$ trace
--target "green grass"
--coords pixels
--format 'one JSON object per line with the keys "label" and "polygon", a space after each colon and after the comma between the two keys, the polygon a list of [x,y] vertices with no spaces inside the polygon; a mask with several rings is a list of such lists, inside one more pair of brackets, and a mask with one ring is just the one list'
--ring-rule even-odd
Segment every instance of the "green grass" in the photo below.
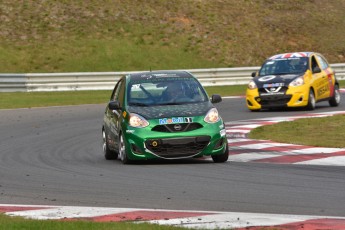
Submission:
{"label": "green grass", "polygon": [[249,134],[249,138],[256,139],[271,140],[277,142],[296,144],[320,147],[326,147],[345,148],[344,136],[345,124],[345,115],[335,115],[330,117],[316,118],[303,118],[290,122],[282,122],[272,125],[267,125],[256,128],[252,130]]}
{"label": "green grass", "polygon": [[45,229],[54,230],[59,230],[63,229],[74,230],[84,229],[93,230],[164,230],[181,230],[186,228],[177,227],[160,225],[143,223],[136,224],[129,222],[106,222],[102,223],[98,222],[92,222],[85,220],[75,220],[71,221],[57,220],[30,220],[19,217],[11,217],[0,213],[0,229],[17,230],[47,230]]}
{"label": "green grass", "polygon": [[80,0],[70,1],[58,1],[52,0],[36,1],[2,0],[0,4],[1,19],[0,28],[0,73],[74,72],[119,71],[137,71],[152,69],[188,69],[247,66],[258,66],[268,57],[277,53],[299,51],[316,51],[322,53],[330,63],[345,63],[345,44],[340,38],[345,37],[345,30],[343,29],[345,1],[341,0],[328,1],[326,5],[321,1],[299,1],[295,0],[275,1],[243,1],[231,0],[227,1],[184,0],[158,1],[154,0],[136,1],[129,0],[113,1]]}
{"label": "green grass", "polygon": [[90,39],[66,40],[57,41],[53,44],[47,43],[22,46],[23,45],[12,45],[6,44],[7,48],[1,47],[0,41],[0,65],[0,71],[5,72],[16,73],[20,72],[22,73],[63,72],[95,72],[118,71],[138,71],[168,69],[187,69],[193,66],[193,68],[201,68],[207,66],[223,67],[200,57],[196,51],[187,51],[170,47],[156,45],[131,43],[126,38],[119,38],[115,40]]}
{"label": "green grass", "polygon": [[[0,93],[0,109],[30,108],[35,107],[58,106],[68,105],[91,104],[96,104],[107,103],[110,97],[111,90],[100,90],[98,91],[77,91],[55,92],[20,92]],[[246,87],[246,85],[239,85],[237,86],[228,86],[210,87],[206,87],[206,91],[207,91],[209,95],[215,94],[219,94],[223,96],[244,95]]]}
{"label": "green grass", "polygon": [[55,92],[20,92],[0,93],[0,109],[30,108],[35,107],[58,106],[69,105],[92,104],[97,104],[106,103],[110,97],[111,91],[77,91]]}

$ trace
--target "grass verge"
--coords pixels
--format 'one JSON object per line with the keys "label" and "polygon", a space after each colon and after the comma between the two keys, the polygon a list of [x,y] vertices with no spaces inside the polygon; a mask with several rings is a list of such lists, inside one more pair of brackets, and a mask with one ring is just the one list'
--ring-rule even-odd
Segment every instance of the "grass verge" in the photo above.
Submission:
{"label": "grass verge", "polygon": [[249,138],[255,139],[259,139],[270,140],[277,142],[289,143],[301,145],[305,145],[319,147],[326,147],[345,148],[343,132],[345,128],[345,115],[335,115],[330,117],[314,118],[303,118],[296,120],[292,122],[282,122],[272,125],[267,125],[256,128],[252,130],[249,134]]}
{"label": "grass verge", "polygon": [[[30,108],[33,107],[58,106],[68,105],[91,104],[96,104],[107,103],[111,93],[111,90],[100,90],[98,91],[76,91],[54,92],[20,92],[0,93],[0,109]],[[233,86],[205,87],[209,95],[215,94],[219,94],[225,96],[244,95],[245,93],[246,85],[237,85]]]}
{"label": "grass verge", "polygon": [[67,230],[73,230],[86,229],[91,230],[95,229],[100,230],[159,230],[182,230],[187,228],[175,227],[171,226],[159,225],[144,223],[140,223],[136,224],[128,222],[106,222],[102,223],[98,222],[92,222],[85,220],[75,220],[71,221],[57,220],[31,220],[25,219],[21,217],[11,217],[4,214],[0,214],[0,229],[21,230],[25,229],[30,230],[47,230],[45,229],[54,230],[59,230],[63,229]]}

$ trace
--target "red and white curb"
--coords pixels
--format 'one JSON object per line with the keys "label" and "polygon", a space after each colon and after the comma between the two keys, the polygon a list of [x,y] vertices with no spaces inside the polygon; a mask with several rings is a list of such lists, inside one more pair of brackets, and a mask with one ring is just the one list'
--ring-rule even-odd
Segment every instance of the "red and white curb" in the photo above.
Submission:
{"label": "red and white curb", "polygon": [[345,166],[345,148],[328,148],[308,146],[289,144],[273,142],[268,140],[255,140],[247,138],[249,132],[253,129],[260,126],[273,124],[284,121],[291,121],[302,118],[324,117],[339,114],[345,114],[345,111],[336,111],[334,112],[312,113],[296,116],[289,116],[268,118],[247,120],[243,121],[229,122],[226,123],[226,130],[229,143],[229,161],[244,162],[280,163],[291,164],[318,165],[341,166]]}
{"label": "red and white curb", "polygon": [[316,229],[320,230],[324,229],[341,230],[345,229],[345,217],[312,216],[304,215],[259,214],[257,213],[218,212],[197,211],[177,210],[145,209],[123,208],[89,207],[61,206],[20,205],[16,205],[0,204],[0,212],[10,216],[18,216],[30,219],[70,221],[75,220],[86,220],[98,222],[114,222],[129,221],[135,223],[147,222],[162,225],[167,225],[183,227],[195,229],[263,229],[279,229],[292,230],[297,229],[312,230]]}

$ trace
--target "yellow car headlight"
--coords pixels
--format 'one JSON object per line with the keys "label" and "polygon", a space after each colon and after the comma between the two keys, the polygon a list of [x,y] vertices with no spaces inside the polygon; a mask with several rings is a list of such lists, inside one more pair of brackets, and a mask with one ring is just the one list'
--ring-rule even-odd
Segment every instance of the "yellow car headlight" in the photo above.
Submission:
{"label": "yellow car headlight", "polygon": [[304,84],[304,78],[303,77],[299,77],[297,78],[290,83],[289,86],[295,87],[300,86]]}
{"label": "yellow car headlight", "polygon": [[250,82],[248,84],[248,88],[251,89],[256,89],[257,87],[256,83],[252,80],[250,80]]}

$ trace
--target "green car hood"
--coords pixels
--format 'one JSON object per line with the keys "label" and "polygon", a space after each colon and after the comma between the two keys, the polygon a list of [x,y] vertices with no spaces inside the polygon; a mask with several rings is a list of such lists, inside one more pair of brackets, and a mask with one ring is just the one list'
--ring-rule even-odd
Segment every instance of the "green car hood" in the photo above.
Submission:
{"label": "green car hood", "polygon": [[168,105],[146,106],[129,106],[128,108],[128,112],[135,113],[142,116],[147,119],[162,118],[166,117],[181,116],[199,116],[206,115],[206,114],[210,109],[214,107],[211,102],[207,101],[207,102],[189,104],[175,105]]}

